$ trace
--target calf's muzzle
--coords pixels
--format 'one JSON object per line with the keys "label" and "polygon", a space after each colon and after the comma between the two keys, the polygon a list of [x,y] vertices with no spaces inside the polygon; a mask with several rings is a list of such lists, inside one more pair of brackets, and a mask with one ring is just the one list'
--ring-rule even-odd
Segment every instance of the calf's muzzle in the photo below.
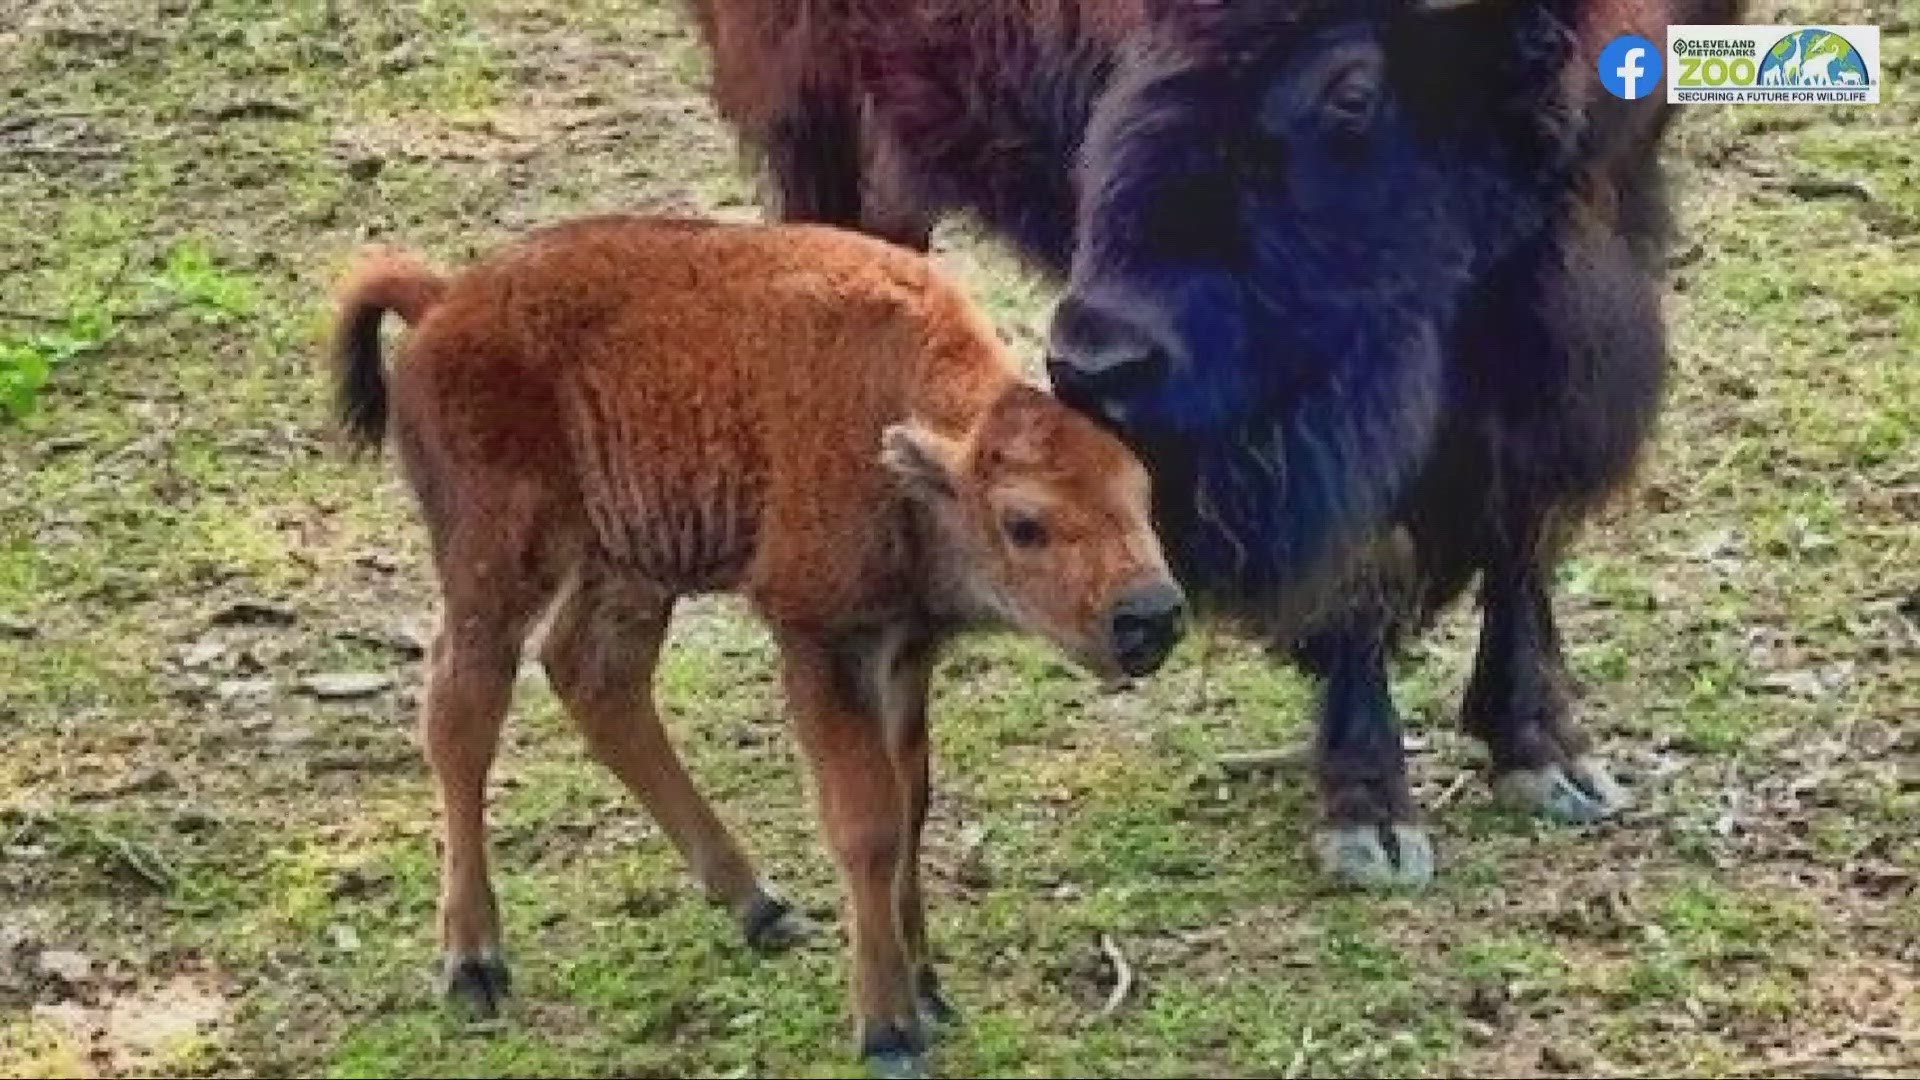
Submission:
{"label": "calf's muzzle", "polygon": [[1111,650],[1121,669],[1130,677],[1146,676],[1158,669],[1185,634],[1187,621],[1186,600],[1180,588],[1171,582],[1162,580],[1131,587],[1115,604],[1109,619]]}

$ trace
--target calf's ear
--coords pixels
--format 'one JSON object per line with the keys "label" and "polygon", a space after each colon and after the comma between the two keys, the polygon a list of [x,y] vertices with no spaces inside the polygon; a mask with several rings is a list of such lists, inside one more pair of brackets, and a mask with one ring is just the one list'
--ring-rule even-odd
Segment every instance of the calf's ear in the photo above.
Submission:
{"label": "calf's ear", "polygon": [[904,422],[888,426],[883,434],[879,461],[909,494],[921,499],[951,498],[955,495],[960,448],[954,441],[913,422]]}

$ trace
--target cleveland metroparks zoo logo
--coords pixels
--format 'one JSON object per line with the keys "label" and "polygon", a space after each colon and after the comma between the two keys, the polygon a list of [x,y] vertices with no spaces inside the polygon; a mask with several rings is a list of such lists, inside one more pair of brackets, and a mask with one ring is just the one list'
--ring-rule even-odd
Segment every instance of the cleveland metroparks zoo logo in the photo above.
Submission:
{"label": "cleveland metroparks zoo logo", "polygon": [[1880,92],[1879,29],[1874,26],[1674,26],[1668,27],[1669,101],[1675,103],[1828,104],[1878,104]]}

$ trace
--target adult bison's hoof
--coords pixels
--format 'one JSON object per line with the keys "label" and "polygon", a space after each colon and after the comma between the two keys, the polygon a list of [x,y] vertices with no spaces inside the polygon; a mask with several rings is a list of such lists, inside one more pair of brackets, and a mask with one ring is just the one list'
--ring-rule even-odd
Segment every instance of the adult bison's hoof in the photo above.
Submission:
{"label": "adult bison's hoof", "polygon": [[1422,887],[1431,882],[1436,869],[1432,843],[1423,828],[1407,823],[1378,824],[1355,825],[1321,829],[1314,837],[1314,847],[1324,873],[1342,884],[1370,889]]}
{"label": "adult bison's hoof", "polygon": [[814,925],[784,900],[763,893],[739,919],[743,935],[749,946],[759,952],[769,954],[787,951],[805,943],[817,933]]}
{"label": "adult bison's hoof", "polygon": [[449,956],[443,967],[443,992],[449,1008],[458,1015],[471,1020],[490,1020],[496,1018],[510,993],[511,979],[508,967],[496,954],[462,959]]}
{"label": "adult bison's hoof", "polygon": [[868,1075],[879,1080],[915,1080],[929,1076],[925,1051],[926,1041],[923,1032],[899,1024],[887,1023],[868,1030],[862,1039],[862,1057]]}
{"label": "adult bison's hoof", "polygon": [[890,1053],[866,1055],[865,1062],[867,1074],[877,1080],[922,1080],[930,1075],[925,1054],[913,1051],[899,1051]]}
{"label": "adult bison's hoof", "polygon": [[1605,764],[1598,757],[1582,756],[1565,765],[1555,763],[1539,769],[1517,770],[1499,776],[1494,783],[1495,796],[1501,804],[1563,824],[1578,825],[1593,824],[1620,813],[1631,804],[1630,794],[1612,776]]}

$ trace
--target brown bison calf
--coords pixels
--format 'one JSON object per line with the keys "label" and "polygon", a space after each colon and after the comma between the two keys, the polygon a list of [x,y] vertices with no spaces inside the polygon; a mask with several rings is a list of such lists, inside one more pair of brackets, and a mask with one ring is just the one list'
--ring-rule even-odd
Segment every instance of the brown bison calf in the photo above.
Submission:
{"label": "brown bison calf", "polygon": [[[424,747],[439,784],[445,832],[440,918],[448,994],[489,1015],[508,986],[485,852],[482,795],[523,646],[537,618],[552,612],[540,654],[550,681],[596,756],[646,804],[713,900],[728,907],[757,945],[798,929],[684,771],[657,717],[648,687],[676,597],[718,591],[742,593],[774,632],[800,743],[811,765],[823,826],[851,896],[854,994],[864,1054],[881,1068],[918,1067],[923,1015],[946,1011],[928,960],[916,863],[927,802],[926,696],[937,651],[955,632],[999,623],[1039,634],[1104,676],[1152,671],[1179,637],[1184,605],[1150,523],[1149,476],[1116,439],[1021,379],[985,320],[919,256],[861,236],[824,228],[599,217],[546,230],[448,281],[403,254],[371,253],[343,286],[334,357],[340,418],[359,444],[378,445],[391,411],[398,454],[430,534],[444,605],[423,715]],[[379,323],[392,310],[415,328],[390,378],[381,365]]]}

